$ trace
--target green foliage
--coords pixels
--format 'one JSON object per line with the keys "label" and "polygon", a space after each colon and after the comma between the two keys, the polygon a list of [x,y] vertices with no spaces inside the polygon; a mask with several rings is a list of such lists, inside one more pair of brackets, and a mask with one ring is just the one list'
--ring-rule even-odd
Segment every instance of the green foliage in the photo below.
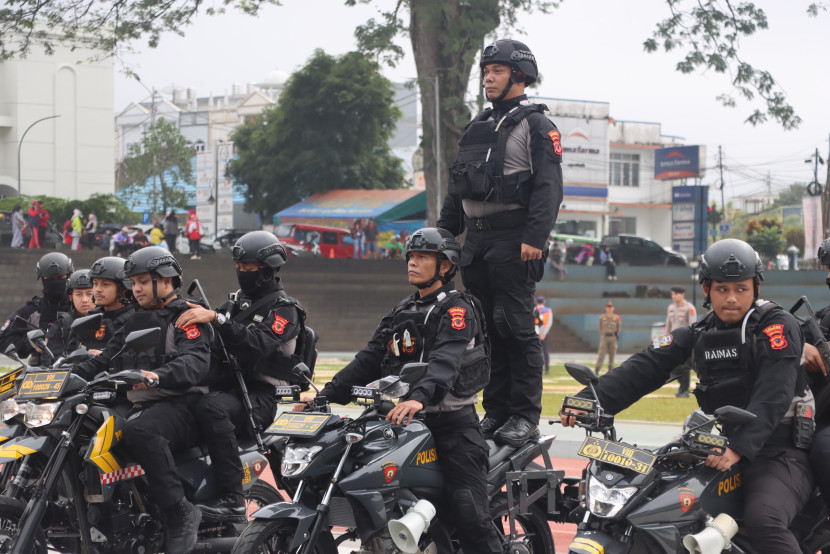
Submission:
{"label": "green foliage", "polygon": [[36,199],[41,201],[50,214],[50,221],[60,232],[64,222],[70,218],[74,209],[79,209],[86,219],[91,212],[96,215],[99,227],[103,223],[131,224],[140,222],[141,218],[140,214],[131,212],[119,198],[113,194],[95,194],[85,200],[69,200],[41,195],[35,196],[24,195],[19,197],[0,198],[0,210],[11,211],[15,205],[20,205],[22,210],[26,212],[30,206],[32,201]]}
{"label": "green foliage", "polygon": [[782,253],[785,245],[782,226],[778,220],[771,218],[763,218],[759,220],[755,219],[749,221],[745,229],[747,236],[747,242],[758,252],[760,256],[768,259],[772,259],[778,254]]}
{"label": "green foliage", "polygon": [[[783,237],[785,244],[788,247],[792,245],[796,246],[801,254],[801,256],[805,256],[804,247],[805,239],[803,226],[793,226],[784,229]],[[806,254],[810,255],[813,253],[808,253]]]}
{"label": "green foliage", "polygon": [[[768,21],[764,11],[751,2],[736,3],[731,0],[666,0],[671,16],[659,23],[652,37],[644,42],[644,48],[648,53],[662,49],[668,52],[680,49],[686,49],[685,57],[677,64],[677,70],[683,73],[711,70],[729,75],[733,89],[745,100],[752,101],[757,95],[765,104],[765,109],[755,109],[745,121],[755,126],[771,118],[781,124],[784,129],[795,129],[801,124],[801,118],[796,115],[793,107],[787,103],[784,92],[777,84],[769,72],[755,67],[740,56],[740,40],[768,27]],[[724,106],[733,107],[738,104],[733,94],[723,93],[718,98]],[[816,15],[821,6],[814,4],[807,10],[809,14]]]}
{"label": "green foliage", "polygon": [[185,192],[176,185],[181,181],[195,185],[192,166],[193,151],[187,144],[187,140],[180,132],[176,124],[165,119],[159,119],[144,131],[140,142],[129,145],[127,157],[123,161],[119,170],[119,181],[127,187],[126,195],[129,199],[138,196],[147,196],[146,186],[150,184],[149,196],[152,204],[153,214],[167,213],[168,208],[183,208],[188,204]]}
{"label": "green foliage", "polygon": [[307,64],[290,78],[277,106],[263,111],[258,118],[239,127],[232,136],[238,157],[228,165],[235,182],[247,185],[246,208],[261,214],[273,213],[316,193],[337,189],[381,189],[402,187],[405,182],[400,160],[391,154],[388,144],[400,112],[394,104],[394,93],[390,82],[381,75],[377,64],[356,51],[335,58],[318,49]]}
{"label": "green foliage", "polygon": [[807,183],[793,183],[786,189],[780,192],[775,203],[776,206],[785,206],[796,205],[801,206],[802,200],[807,194]]}

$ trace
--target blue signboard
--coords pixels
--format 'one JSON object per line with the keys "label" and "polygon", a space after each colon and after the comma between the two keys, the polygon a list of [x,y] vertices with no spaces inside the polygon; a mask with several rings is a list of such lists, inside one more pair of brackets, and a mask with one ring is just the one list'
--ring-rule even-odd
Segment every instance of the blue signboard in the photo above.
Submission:
{"label": "blue signboard", "polygon": [[142,215],[142,223],[145,224],[149,224],[150,222],[150,212],[148,211],[144,211]]}
{"label": "blue signboard", "polygon": [[691,259],[695,258],[706,249],[708,243],[707,239],[708,217],[708,187],[702,186],[691,186],[687,187],[673,187],[672,191],[673,207],[672,240],[673,248]]}
{"label": "blue signboard", "polygon": [[680,147],[663,148],[655,150],[655,170],[654,175],[655,179],[674,179],[701,176],[700,167],[700,146],[684,146]]}

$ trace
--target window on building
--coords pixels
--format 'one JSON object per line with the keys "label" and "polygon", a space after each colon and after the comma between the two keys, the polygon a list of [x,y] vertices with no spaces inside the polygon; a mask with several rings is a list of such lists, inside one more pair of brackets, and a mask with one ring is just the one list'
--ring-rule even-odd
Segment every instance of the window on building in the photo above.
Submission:
{"label": "window on building", "polygon": [[558,234],[565,234],[583,236],[594,238],[597,238],[597,224],[595,221],[573,220],[558,220],[555,225],[553,233]]}
{"label": "window on building", "polygon": [[612,186],[639,187],[639,176],[640,154],[610,153],[610,171],[609,181]]}
{"label": "window on building", "polygon": [[611,217],[609,223],[609,235],[630,234],[636,234],[636,217]]}

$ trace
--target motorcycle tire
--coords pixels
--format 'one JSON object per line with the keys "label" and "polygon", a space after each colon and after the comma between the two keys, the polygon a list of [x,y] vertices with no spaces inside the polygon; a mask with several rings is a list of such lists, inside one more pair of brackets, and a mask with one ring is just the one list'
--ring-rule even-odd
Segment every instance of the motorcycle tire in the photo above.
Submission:
{"label": "motorcycle tire", "polygon": [[[545,514],[535,505],[530,505],[528,514],[520,514],[516,516],[517,528],[518,533],[531,536],[528,546],[532,554],[556,554],[553,536]],[[507,494],[501,492],[493,498],[490,504],[490,513],[498,533],[507,536],[510,532],[509,522],[507,517],[508,511]]]}
{"label": "motorcycle tire", "polygon": [[[0,497],[0,553],[5,553],[10,551],[13,541],[17,535],[19,524],[26,507],[26,504],[18,500],[7,497]],[[42,529],[39,529],[35,535],[35,543],[29,551],[32,554],[47,554],[47,541]]]}
{"label": "motorcycle tire", "polygon": [[[288,519],[277,519],[273,520],[255,520],[250,523],[237,540],[231,554],[289,554],[288,548],[296,530],[296,521]],[[319,535],[313,552],[303,554],[337,554],[337,548],[330,532],[326,530]]]}

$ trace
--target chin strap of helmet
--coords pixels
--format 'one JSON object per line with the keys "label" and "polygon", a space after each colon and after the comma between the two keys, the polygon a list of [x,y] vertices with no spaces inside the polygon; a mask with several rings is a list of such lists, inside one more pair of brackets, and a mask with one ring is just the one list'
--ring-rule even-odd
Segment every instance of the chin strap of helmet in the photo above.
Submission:
{"label": "chin strap of helmet", "polygon": [[494,99],[490,100],[494,106],[504,100],[513,85],[519,82],[515,78],[516,73],[516,69],[511,67],[511,74],[507,84],[498,97]]}
{"label": "chin strap of helmet", "polygon": [[173,290],[163,298],[158,297],[157,287],[157,283],[158,277],[157,272],[151,272],[153,296],[154,297],[151,304],[155,306],[164,304],[168,300],[176,295],[176,289]]}
{"label": "chin strap of helmet", "polygon": [[454,276],[456,272],[456,268],[452,264],[449,270],[441,277],[440,271],[441,265],[443,260],[448,260],[445,255],[439,253],[438,256],[435,275],[431,280],[425,283],[414,285],[419,289],[425,289],[430,287],[438,281],[441,281],[443,285],[446,285]]}

